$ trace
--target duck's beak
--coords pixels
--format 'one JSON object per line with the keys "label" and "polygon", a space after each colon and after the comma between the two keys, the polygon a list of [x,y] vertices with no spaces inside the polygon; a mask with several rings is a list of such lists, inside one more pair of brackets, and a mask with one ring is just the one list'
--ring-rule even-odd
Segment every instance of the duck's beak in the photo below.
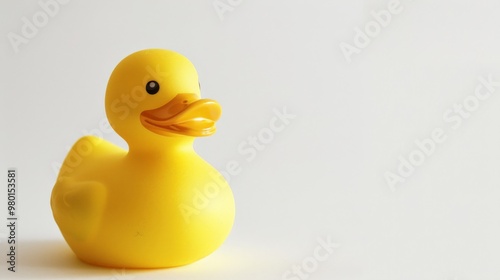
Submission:
{"label": "duck's beak", "polygon": [[208,99],[200,99],[194,94],[179,94],[166,104],[158,108],[141,112],[141,123],[149,130],[158,134],[165,135],[172,133],[195,137],[212,135],[216,130],[215,123],[219,118],[221,114],[221,107],[216,101]]}

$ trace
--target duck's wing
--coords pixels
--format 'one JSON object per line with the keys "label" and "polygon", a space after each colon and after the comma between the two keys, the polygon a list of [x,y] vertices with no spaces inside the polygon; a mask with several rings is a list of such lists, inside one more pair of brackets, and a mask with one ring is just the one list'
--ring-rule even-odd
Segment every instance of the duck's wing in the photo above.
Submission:
{"label": "duck's wing", "polygon": [[65,238],[72,238],[80,241],[91,240],[97,232],[100,221],[106,204],[108,192],[108,187],[100,179],[100,170],[110,163],[110,160],[114,155],[124,153],[124,150],[100,138],[93,136],[85,136],[78,140],[73,146],[69,152],[62,166],[56,183],[53,189],[51,199],[51,205],[54,217]]}
{"label": "duck's wing", "polygon": [[65,238],[70,238],[82,241],[91,239],[97,232],[99,223],[105,206],[107,193],[106,187],[102,183],[94,181],[86,181],[78,182],[69,177],[62,177],[56,184],[52,193],[51,200],[51,206],[55,219]]}
{"label": "duck's wing", "polygon": [[59,180],[64,177],[76,177],[87,176],[86,171],[93,171],[100,168],[95,165],[101,164],[105,164],[108,159],[117,155],[125,155],[127,151],[101,138],[93,136],[84,136],[75,143],[69,151],[63,163],[59,172],[58,179]]}

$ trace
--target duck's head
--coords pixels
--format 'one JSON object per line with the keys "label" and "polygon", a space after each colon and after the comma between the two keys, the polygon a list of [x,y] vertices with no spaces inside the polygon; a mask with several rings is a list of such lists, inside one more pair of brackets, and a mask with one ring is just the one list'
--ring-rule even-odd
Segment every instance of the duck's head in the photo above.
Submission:
{"label": "duck's head", "polygon": [[140,145],[152,146],[171,141],[182,141],[186,142],[196,137],[212,135],[215,131],[215,123],[221,115],[220,105],[215,101],[207,99],[200,99],[200,87],[196,70],[190,61],[182,55],[172,51],[160,49],[149,49],[136,52],[123,59],[116,67],[112,73],[107,86],[105,103],[107,116],[111,125],[118,134],[127,141],[130,147]]}

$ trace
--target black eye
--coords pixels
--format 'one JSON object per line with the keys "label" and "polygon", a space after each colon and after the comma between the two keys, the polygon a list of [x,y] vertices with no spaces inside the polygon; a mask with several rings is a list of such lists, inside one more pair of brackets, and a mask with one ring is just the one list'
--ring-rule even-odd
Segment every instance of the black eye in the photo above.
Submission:
{"label": "black eye", "polygon": [[146,85],[146,91],[150,94],[152,95],[157,93],[159,91],[160,87],[160,85],[155,81],[149,81]]}

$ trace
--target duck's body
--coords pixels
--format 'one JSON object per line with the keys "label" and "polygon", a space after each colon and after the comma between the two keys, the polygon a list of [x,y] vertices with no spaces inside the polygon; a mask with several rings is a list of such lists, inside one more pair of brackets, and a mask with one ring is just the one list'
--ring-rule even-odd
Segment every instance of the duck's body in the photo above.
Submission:
{"label": "duck's body", "polygon": [[[234,200],[228,184],[216,170],[196,154],[192,147],[193,137],[163,136],[145,134],[129,142],[130,150],[127,151],[100,138],[89,136],[81,138],[69,152],[53,190],[51,203],[55,218],[65,239],[78,257],[85,262],[101,266],[135,268],[153,268],[179,266],[193,262],[208,255],[221,245],[231,230],[234,218]],[[210,106],[202,104],[198,106],[207,111]],[[82,159],[76,164],[74,160],[75,154]],[[110,122],[116,129],[120,124]],[[141,141],[145,142],[143,146],[136,144]]]}

